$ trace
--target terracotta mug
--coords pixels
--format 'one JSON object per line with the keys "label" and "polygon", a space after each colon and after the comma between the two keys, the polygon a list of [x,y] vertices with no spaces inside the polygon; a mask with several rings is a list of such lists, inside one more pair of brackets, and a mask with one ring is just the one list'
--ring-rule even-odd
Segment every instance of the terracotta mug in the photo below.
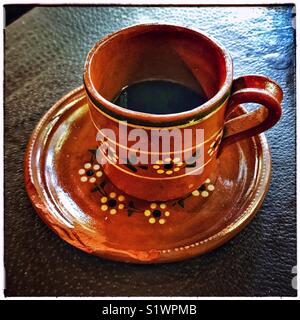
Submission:
{"label": "terracotta mug", "polygon": [[[126,193],[145,200],[164,201],[181,197],[196,189],[207,179],[217,167],[218,150],[225,145],[256,135],[270,128],[279,120],[281,113],[282,90],[276,82],[264,76],[256,75],[243,76],[233,80],[233,72],[232,59],[223,46],[201,32],[180,26],[161,24],[142,24],[123,29],[102,39],[92,48],[87,57],[84,73],[84,82],[91,118],[95,126],[100,132],[104,128],[112,129],[116,134],[118,148],[112,151],[108,149],[106,155],[108,162],[102,166],[105,173],[117,187]],[[154,114],[138,112],[123,108],[111,102],[125,86],[148,79],[172,80],[196,91],[201,87],[208,98],[207,102],[197,107],[181,113],[163,114]],[[130,161],[126,164],[120,164],[120,150],[127,150],[133,146],[133,142],[127,141],[127,146],[122,142],[135,128],[143,128],[147,134],[142,143],[147,144],[152,133],[159,130],[180,129],[192,129],[191,150],[196,151],[199,146],[196,142],[196,129],[203,129],[204,135],[201,145],[203,152],[203,164],[199,170],[199,174],[186,173],[187,164],[182,157],[183,151],[171,147],[170,157],[164,159],[164,152],[158,148],[158,161],[147,165]],[[255,111],[228,119],[229,115],[238,105],[245,103],[257,103],[262,105]],[[127,124],[127,133],[120,134],[119,127],[125,120]],[[150,160],[151,151],[141,150]],[[109,138],[102,136],[104,141],[108,144]]]}

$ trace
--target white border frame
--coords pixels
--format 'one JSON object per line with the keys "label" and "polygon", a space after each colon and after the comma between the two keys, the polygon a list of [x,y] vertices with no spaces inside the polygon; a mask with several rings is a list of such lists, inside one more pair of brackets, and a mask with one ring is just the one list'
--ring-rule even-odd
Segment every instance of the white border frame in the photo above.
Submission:
{"label": "white border frame", "polygon": [[[0,150],[0,180],[1,184],[0,207],[0,235],[0,255],[2,258],[0,267],[2,271],[0,275],[0,299],[11,300],[100,300],[163,300],[167,299],[171,301],[174,300],[282,300],[300,300],[300,289],[298,280],[298,293],[297,297],[4,297],[5,279],[4,254],[4,174],[3,163],[4,158],[3,147]],[[105,0],[91,1],[85,3],[81,0],[48,1],[36,0],[27,1],[21,0],[7,0],[1,3],[4,5],[11,4],[25,4],[60,5],[101,5],[159,5],[163,6],[174,5],[186,6],[193,5],[205,6],[214,5],[240,5],[244,6],[253,5],[275,5],[294,4],[296,12],[295,28],[297,25],[298,13],[296,1],[280,0],[247,0],[247,3],[235,0],[228,1],[224,0],[214,0],[202,2],[198,0],[191,0],[183,2],[183,0],[147,0],[149,1],[141,0],[119,0],[109,1]],[[3,89],[0,94],[0,101],[2,105],[0,109],[0,145],[3,146],[3,119],[4,114],[3,110],[4,70],[4,64],[2,64],[1,76],[0,80],[3,86]],[[297,200],[297,261],[300,261],[300,239],[299,235],[300,225],[300,221],[298,213],[300,205]],[[298,146],[299,138],[298,130],[300,126],[300,111],[298,106],[296,113],[296,124],[297,130],[296,134],[297,142],[296,148],[297,159],[300,154]],[[4,61],[4,51],[3,44],[4,42],[3,31],[0,39],[2,48],[0,55],[2,62]],[[299,63],[296,63],[296,84],[298,82],[300,69]],[[297,87],[296,105],[300,105],[300,91]],[[296,191],[300,186],[300,174],[297,169],[297,178]],[[4,14],[4,7],[2,7],[3,13],[1,17],[3,29],[5,27]],[[299,51],[296,46],[296,61],[299,62]],[[299,43],[299,33],[296,31],[296,45]],[[291,269],[291,281],[294,276]]]}

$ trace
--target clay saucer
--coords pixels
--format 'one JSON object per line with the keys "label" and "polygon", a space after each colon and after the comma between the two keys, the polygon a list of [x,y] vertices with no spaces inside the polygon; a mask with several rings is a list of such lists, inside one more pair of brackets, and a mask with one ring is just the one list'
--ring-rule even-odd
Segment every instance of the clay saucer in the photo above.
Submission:
{"label": "clay saucer", "polygon": [[[218,170],[199,188],[183,198],[163,203],[143,201],[129,196],[121,191],[107,179],[95,159],[96,141],[96,131],[90,119],[84,89],[80,87],[70,93],[56,103],[45,115],[34,130],[29,142],[25,158],[25,175],[27,192],[37,212],[47,225],[65,241],[82,250],[104,258],[128,262],[143,263],[154,263],[169,262],[186,259],[209,251],[219,246],[237,234],[252,219],[262,203],[268,189],[271,167],[269,151],[265,136],[261,134],[252,139],[248,139],[224,148],[219,158]],[[240,107],[239,113],[246,112]]]}

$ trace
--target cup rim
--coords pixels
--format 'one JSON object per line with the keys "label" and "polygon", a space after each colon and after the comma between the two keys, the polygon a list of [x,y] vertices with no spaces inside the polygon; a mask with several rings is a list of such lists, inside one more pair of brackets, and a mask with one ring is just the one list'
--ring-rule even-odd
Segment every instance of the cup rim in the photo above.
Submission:
{"label": "cup rim", "polygon": [[[96,42],[88,54],[85,62],[83,80],[84,86],[88,97],[92,102],[92,104],[98,112],[107,114],[118,120],[127,121],[128,123],[159,126],[169,125],[187,122],[191,119],[201,118],[207,115],[221,105],[229,97],[231,86],[233,79],[233,66],[232,59],[229,53],[222,44],[204,32],[200,31],[196,28],[186,27],[174,24],[156,23],[146,23],[144,24],[137,24],[127,27],[121,29],[116,32],[110,34]],[[156,114],[148,113],[126,109],[113,103],[106,99],[98,92],[93,84],[90,73],[91,63],[94,56],[98,49],[106,43],[125,31],[143,28],[147,28],[152,27],[173,28],[177,30],[197,34],[205,38],[218,48],[222,54],[225,62],[225,68],[226,74],[225,79],[221,87],[215,95],[203,104],[194,108],[182,112],[166,114]],[[99,104],[104,110],[101,110],[95,105]]]}

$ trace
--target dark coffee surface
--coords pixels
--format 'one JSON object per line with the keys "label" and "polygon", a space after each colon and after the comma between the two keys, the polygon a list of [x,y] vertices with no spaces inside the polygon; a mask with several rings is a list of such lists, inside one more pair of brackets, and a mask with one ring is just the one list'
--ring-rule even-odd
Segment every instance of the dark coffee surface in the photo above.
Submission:
{"label": "dark coffee surface", "polygon": [[124,88],[122,90],[113,101],[116,104],[124,108],[145,113],[160,114],[165,114],[178,113],[190,110],[203,104],[207,99],[205,95],[197,93],[185,86],[178,83],[165,80],[147,80],[135,83]]}
{"label": "dark coffee surface", "polygon": [[[295,52],[292,7],[261,7],[163,8],[86,7],[36,8],[9,26],[5,32],[5,120],[4,124],[5,152],[5,213],[5,259],[6,295],[11,296],[189,296],[295,296],[296,292],[290,284],[294,276],[291,269],[296,265],[295,126]],[[84,253],[62,241],[38,217],[26,194],[23,177],[23,159],[26,145],[32,131],[40,118],[55,102],[72,89],[82,84],[82,73],[86,55],[94,43],[104,36],[121,28],[146,21],[163,21],[198,28],[210,34],[224,44],[233,57],[235,76],[251,73],[266,74],[279,82],[284,91],[283,116],[280,122],[266,133],[272,154],[272,178],[269,191],[263,204],[254,220],[236,237],[211,253],[187,261],[162,265],[133,265],[108,261]]]}

